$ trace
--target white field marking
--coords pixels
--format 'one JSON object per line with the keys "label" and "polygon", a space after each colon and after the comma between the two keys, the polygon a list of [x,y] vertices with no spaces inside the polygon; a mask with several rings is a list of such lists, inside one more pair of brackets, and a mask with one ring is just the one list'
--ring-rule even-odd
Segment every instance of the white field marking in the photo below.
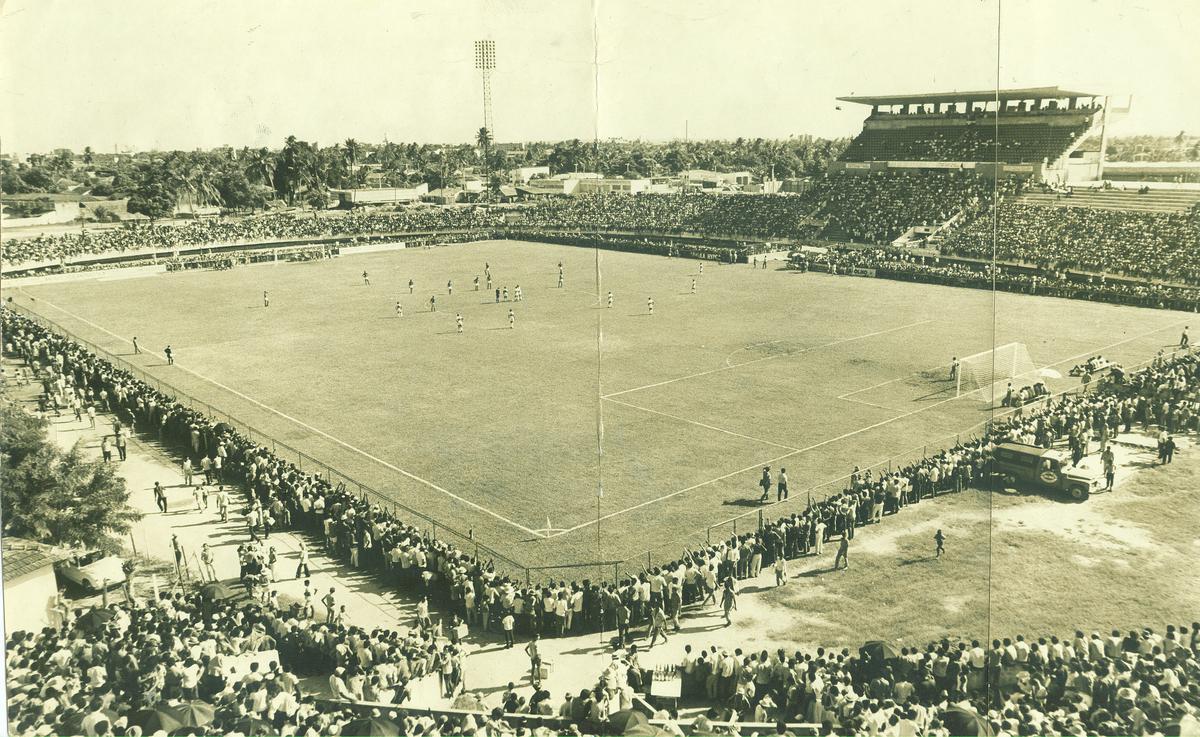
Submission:
{"label": "white field marking", "polygon": [[799,449],[767,440],[746,435],[708,424],[638,405],[633,404],[609,397],[604,397],[605,400],[627,407],[662,416],[722,433],[759,443],[772,446],[786,450],[795,451]]}
{"label": "white field marking", "polygon": [[819,345],[787,353],[774,354],[730,365],[726,365],[715,368],[671,379],[645,385],[603,395],[604,400],[610,398],[708,375],[758,363],[782,357],[788,357],[889,333],[906,329],[931,322],[931,318],[900,326],[842,339]]}
{"label": "white field marking", "polygon": [[[588,527],[597,523],[674,497],[712,484],[754,469],[764,465],[770,465],[796,455],[822,447],[892,423],[951,402],[959,401],[960,397],[952,397],[895,416],[881,421],[788,453],[779,457],[758,463],[656,498],[647,500],[627,508],[604,515],[597,519],[580,524],[551,536],[555,537]],[[1184,319],[1095,350],[1100,351],[1140,339],[1169,328],[1175,327],[1188,321]],[[1058,363],[1074,360],[1084,355],[1095,355],[1092,351],[1077,356],[1061,359]],[[997,414],[1008,415],[1012,410]]]}
{"label": "white field marking", "polygon": [[[183,366],[176,362],[175,367],[297,425],[396,472],[412,480],[446,495],[470,507],[508,524],[530,535],[536,535],[537,531],[520,524],[463,497],[367,452],[228,386]],[[125,343],[131,343],[121,336],[46,300],[38,301],[111,336]],[[165,356],[155,352],[142,350],[142,352],[165,360]]]}
{"label": "white field marking", "polygon": [[[1034,371],[1039,371],[1083,358],[1092,356],[1101,351],[1110,349],[1132,341],[1141,339],[1160,331],[1188,322],[1188,318],[1178,321],[1109,345],[1047,364]],[[863,401],[848,399],[855,395],[885,386],[940,368],[936,366],[879,383],[865,388],[852,391],[838,396],[838,399],[858,402],[864,404],[871,404]],[[988,388],[982,387],[962,395],[968,396]],[[946,369],[948,373],[948,365]]]}
{"label": "white field marking", "polygon": [[886,410],[894,412],[900,412],[904,410],[893,407],[886,406],[858,399],[847,397],[837,397],[841,400],[860,404],[872,407],[874,408]]}
{"label": "white field marking", "polygon": [[758,346],[769,345],[781,342],[788,339],[778,339],[774,340],[755,343],[736,349],[728,354],[725,360],[725,365],[729,367],[734,366],[731,362],[732,357],[741,351],[745,351]]}

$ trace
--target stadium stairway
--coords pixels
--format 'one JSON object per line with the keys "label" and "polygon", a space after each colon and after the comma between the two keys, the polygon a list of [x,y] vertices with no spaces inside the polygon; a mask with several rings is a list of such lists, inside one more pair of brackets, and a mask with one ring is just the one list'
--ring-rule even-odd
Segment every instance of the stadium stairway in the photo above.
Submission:
{"label": "stadium stairway", "polygon": [[1186,212],[1200,202],[1200,190],[1152,190],[1145,194],[1138,194],[1136,188],[1140,183],[1127,183],[1128,190],[1105,190],[1077,189],[1069,196],[1053,193],[1027,192],[1014,199],[1017,204],[1069,207],[1085,207],[1114,210],[1171,213]]}

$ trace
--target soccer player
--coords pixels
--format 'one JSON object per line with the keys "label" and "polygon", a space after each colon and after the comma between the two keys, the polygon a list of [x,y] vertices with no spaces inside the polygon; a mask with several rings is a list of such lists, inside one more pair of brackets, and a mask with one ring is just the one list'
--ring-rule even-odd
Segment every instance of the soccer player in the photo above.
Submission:
{"label": "soccer player", "polygon": [[435,313],[436,309],[436,295],[432,295],[430,299],[430,311]]}
{"label": "soccer player", "polygon": [[263,291],[263,302],[264,308],[269,308],[270,301],[269,299],[269,295],[268,291]]}
{"label": "soccer player", "polygon": [[759,502],[762,503],[767,501],[772,484],[769,466],[765,466],[762,471],[762,475],[759,482],[762,492]]}
{"label": "soccer player", "polygon": [[480,285],[479,275],[476,275],[473,281],[474,291],[479,291]]}
{"label": "soccer player", "polygon": [[945,546],[944,548],[945,537],[941,529],[938,529],[935,534],[934,538],[936,547],[935,548],[935,557],[939,559],[944,552],[945,554]]}
{"label": "soccer player", "polygon": [[691,293],[694,294],[696,293],[696,280],[694,277],[691,281]]}
{"label": "soccer player", "polygon": [[509,295],[507,286],[503,286],[503,300],[507,302],[508,300],[509,302]]}
{"label": "soccer player", "polygon": [[457,330],[459,334],[463,334],[464,330],[464,323],[463,318],[460,314],[456,314],[456,320]]}
{"label": "soccer player", "polygon": [[489,283],[491,282],[491,278],[490,265],[488,262],[485,262],[485,274],[486,278]]}
{"label": "soccer player", "polygon": [[401,301],[397,301],[395,306],[396,310],[396,314],[397,318],[403,318],[403,309]]}
{"label": "soccer player", "polygon": [[508,312],[508,316],[509,328],[512,329],[515,327],[515,315],[511,307]]}
{"label": "soccer player", "polygon": [[413,294],[414,290],[414,283],[413,279],[410,278],[408,284],[410,291],[410,295]]}
{"label": "soccer player", "polygon": [[958,377],[960,367],[960,363],[956,356],[953,357],[950,365],[949,378],[950,381],[955,381]]}
{"label": "soccer player", "polygon": [[493,282],[490,273],[488,273],[486,279],[486,289],[491,291]]}
{"label": "soccer player", "polygon": [[370,283],[368,273],[365,269],[362,274],[362,278],[365,286],[370,286]]}
{"label": "soccer player", "polygon": [[654,309],[654,301],[652,297],[648,297],[647,303],[648,309],[648,314],[653,315]]}
{"label": "soccer player", "polygon": [[[495,292],[495,302],[498,303],[500,302],[501,294],[500,289],[496,287]],[[491,283],[489,278],[488,284],[489,290],[491,287]]]}
{"label": "soccer player", "polygon": [[138,340],[136,336],[133,336],[132,341],[134,352],[135,354],[139,354],[141,352],[138,344]]}
{"label": "soccer player", "polygon": [[612,309],[614,302],[614,297],[612,291],[609,291],[607,297],[607,302],[608,308]]}
{"label": "soccer player", "polygon": [[523,301],[523,295],[522,290],[519,284],[516,284],[514,291],[514,297],[517,302]]}
{"label": "soccer player", "polygon": [[448,280],[447,285],[448,295],[452,295],[453,286],[452,284],[452,280]]}
{"label": "soccer player", "polygon": [[701,276],[703,275],[704,265],[702,261],[699,265],[699,275]]}
{"label": "soccer player", "polygon": [[1189,346],[1190,342],[1188,331],[1188,326],[1185,326],[1182,332],[1180,340],[1179,347],[1182,350],[1187,350]]}
{"label": "soccer player", "polygon": [[558,287],[563,289],[564,285],[564,276],[561,270],[560,271],[558,279]]}
{"label": "soccer player", "polygon": [[168,365],[173,365],[174,359],[173,351],[170,345],[167,345],[163,350],[163,352],[168,361]]}

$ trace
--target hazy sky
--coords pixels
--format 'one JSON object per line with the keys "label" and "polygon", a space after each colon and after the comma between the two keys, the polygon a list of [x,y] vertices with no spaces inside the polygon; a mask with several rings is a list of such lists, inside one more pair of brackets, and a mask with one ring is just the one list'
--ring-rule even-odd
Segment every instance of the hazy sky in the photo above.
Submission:
{"label": "hazy sky", "polygon": [[[835,102],[837,95],[987,89],[994,87],[999,53],[1001,86],[1053,85],[1134,97],[1133,109],[1116,133],[1200,131],[1200,100],[1194,80],[1200,61],[1200,0],[854,0],[818,2],[799,0],[653,0],[420,0],[0,0],[0,144],[8,151],[28,152],[60,147],[196,148],[223,145],[278,146],[288,134],[326,144],[352,137],[365,141],[467,141],[482,124],[480,79],[473,67],[473,39],[492,38],[497,44],[497,69],[492,80],[497,140],[622,137],[660,140],[684,136],[685,120],[692,138],[781,137],[795,134],[854,135],[867,109]],[[997,43],[997,4],[1003,21]]]}

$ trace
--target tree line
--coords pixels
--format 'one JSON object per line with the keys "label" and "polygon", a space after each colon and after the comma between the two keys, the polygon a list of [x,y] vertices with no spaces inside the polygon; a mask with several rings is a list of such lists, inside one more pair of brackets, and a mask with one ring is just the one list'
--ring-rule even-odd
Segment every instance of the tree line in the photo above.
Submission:
{"label": "tree line", "polygon": [[822,174],[850,141],[802,136],[785,139],[739,139],[732,141],[674,141],[663,143],[625,140],[537,142],[514,145],[494,143],[488,130],[481,128],[472,144],[362,143],[352,139],[326,146],[289,136],[280,149],[226,147],[204,151],[143,152],[136,154],[100,154],[87,147],[81,155],[62,150],[50,155],[36,154],[21,162],[0,159],[0,189],[4,194],[82,192],[101,197],[129,197],[129,209],[155,219],[169,216],[180,203],[242,211],[263,209],[273,202],[324,207],[331,189],[362,187],[405,187],[425,183],[432,189],[461,185],[465,176],[478,175],[494,190],[505,180],[504,173],[515,167],[547,166],[552,174],[588,171],[608,176],[641,178],[674,175],[684,170],[747,171],[759,178],[784,178]]}

